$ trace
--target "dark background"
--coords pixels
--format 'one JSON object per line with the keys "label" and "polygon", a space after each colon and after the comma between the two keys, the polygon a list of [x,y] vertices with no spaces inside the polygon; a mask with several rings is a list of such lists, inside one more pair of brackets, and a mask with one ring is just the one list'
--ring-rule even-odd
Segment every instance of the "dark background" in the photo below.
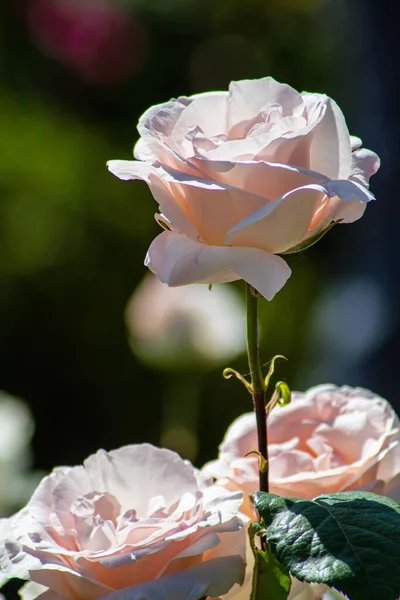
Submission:
{"label": "dark background", "polygon": [[[301,90],[327,92],[342,108],[351,131],[382,156],[382,169],[371,181],[377,200],[356,224],[335,228],[323,241],[303,255],[291,258],[292,278],[271,304],[263,304],[263,356],[266,361],[279,352],[290,360],[278,370],[294,390],[327,381],[370,387],[400,408],[398,385],[400,258],[398,226],[400,212],[397,188],[399,122],[397,9],[386,10],[385,2],[330,0],[4,0],[1,4],[0,105],[0,388],[27,400],[36,421],[33,449],[36,468],[47,470],[58,464],[76,464],[100,447],[111,449],[130,442],[161,442],[164,415],[172,402],[177,421],[193,409],[189,441],[169,442],[198,465],[214,457],[226,426],[239,414],[250,409],[249,397],[237,382],[222,380],[222,364],[161,365],[141,362],[130,350],[124,318],[126,303],[145,274],[144,255],[158,228],[153,218],[156,206],[144,183],[121,183],[106,171],[108,158],[130,158],[139,116],[144,110],[171,97],[227,87],[229,80],[270,75]],[[246,373],[245,355],[229,364]]]}

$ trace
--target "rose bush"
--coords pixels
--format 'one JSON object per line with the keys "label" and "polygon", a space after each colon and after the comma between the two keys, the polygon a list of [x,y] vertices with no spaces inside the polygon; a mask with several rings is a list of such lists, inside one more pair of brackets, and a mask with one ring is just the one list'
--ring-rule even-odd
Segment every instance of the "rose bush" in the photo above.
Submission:
{"label": "rose bush", "polygon": [[4,576],[31,579],[22,592],[23,597],[31,599],[41,592],[43,600],[89,600],[105,596],[109,600],[134,599],[159,600],[197,600],[202,597],[224,595],[234,584],[242,582],[244,574],[245,530],[238,515],[243,495],[208,483],[199,472],[173,452],[144,444],[128,446],[108,453],[102,450],[89,457],[82,466],[56,469],[43,480],[25,508],[11,518],[0,520],[0,564]]}
{"label": "rose bush", "polygon": [[167,229],[154,240],[149,249],[146,264],[164,282],[171,286],[208,282],[215,283],[244,279],[270,300],[284,285],[291,272],[285,261],[278,254],[292,251],[300,244],[305,247],[334,221],[349,223],[359,219],[372,195],[368,190],[368,179],[379,169],[379,159],[375,153],[361,148],[361,139],[350,136],[341,110],[331,98],[322,94],[299,92],[268,77],[259,80],[231,82],[228,92],[213,92],[174,99],[151,108],[141,117],[138,126],[140,137],[134,152],[137,161],[112,160],[108,164],[110,171],[123,180],[142,179],[148,184],[160,210],[157,220]]}
{"label": "rose bush", "polygon": [[[400,501],[400,421],[387,401],[365,389],[327,385],[321,385],[309,389],[306,393],[292,392],[292,402],[286,406],[274,408],[268,419],[269,445],[269,485],[271,493],[280,495],[311,499],[320,494],[333,493],[350,490],[361,489],[389,496]],[[257,449],[256,423],[254,413],[249,413],[241,416],[230,426],[220,447],[219,459],[204,466],[204,472],[216,478],[220,484],[226,485],[230,489],[241,489],[246,497],[258,490],[258,459],[253,456],[244,457],[249,451]],[[250,515],[254,514],[247,499],[246,512]]]}

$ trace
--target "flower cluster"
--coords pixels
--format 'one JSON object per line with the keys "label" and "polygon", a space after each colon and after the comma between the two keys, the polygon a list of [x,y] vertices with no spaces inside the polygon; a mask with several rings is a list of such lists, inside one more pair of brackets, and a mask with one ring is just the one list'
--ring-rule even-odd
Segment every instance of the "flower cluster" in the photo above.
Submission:
{"label": "flower cluster", "polygon": [[[0,520],[0,566],[3,579],[14,577],[31,580],[21,590],[23,600],[39,597],[63,600],[94,599],[106,596],[108,600],[135,599],[198,600],[202,597],[228,595],[228,600],[249,597],[253,562],[249,546],[246,553],[246,523],[257,518],[248,497],[258,489],[258,471],[254,457],[245,455],[256,445],[255,421],[253,412],[242,416],[230,426],[220,449],[219,458],[198,471],[174,452],[147,444],[127,446],[108,453],[102,449],[87,459],[82,466],[57,468],[42,481],[25,508],[8,519]],[[364,389],[318,385],[304,393],[294,393],[292,403],[272,413],[270,428],[271,488],[274,493],[309,498],[317,494],[364,488],[399,500],[400,462],[400,422],[390,405],[382,398]],[[313,592],[311,587],[294,580],[290,599],[306,597]],[[244,581],[246,557],[248,570]]]}
{"label": "flower cluster", "polygon": [[[265,389],[258,354],[257,322],[255,335],[248,335],[251,383],[231,369],[252,393],[257,413],[244,414],[231,424],[221,445],[218,458],[198,470],[174,452],[147,444],[126,446],[110,452],[100,450],[78,466],[57,468],[42,480],[26,506],[12,517],[0,520],[0,585],[12,578],[28,580],[20,592],[23,600],[199,600],[224,596],[230,600],[260,596],[251,591],[255,556],[263,554],[246,542],[248,522],[258,519],[252,499],[264,477],[260,464],[269,466],[269,491],[277,496],[256,495],[255,501],[266,528],[267,520],[257,499],[281,503],[303,504],[319,495],[362,490],[400,501],[400,421],[387,401],[366,389],[323,385],[290,395],[288,391],[282,406],[265,410]],[[139,121],[140,139],[135,149],[136,161],[111,161],[108,168],[121,179],[142,179],[149,185],[161,212],[155,217],[165,230],[150,245],[146,263],[162,282],[176,287],[191,283],[222,283],[242,279],[270,300],[290,277],[290,269],[280,254],[293,253],[309,247],[337,222],[348,223],[359,219],[373,196],[368,188],[369,179],[379,167],[378,155],[361,147],[361,140],[350,136],[341,110],[331,98],[321,94],[301,93],[269,77],[256,81],[233,82],[228,91],[182,97],[149,109]],[[168,290],[151,275],[133,299],[126,316],[138,355],[175,355],[170,336],[177,335],[176,353],[192,351],[197,360],[218,360],[240,353],[243,344],[242,327],[236,328],[239,303],[222,292],[215,297],[197,296],[197,288],[168,297]],[[324,585],[310,586],[293,578],[289,600],[332,599]],[[255,451],[268,417],[269,443]],[[258,543],[265,554],[273,543],[264,530]],[[248,285],[248,307],[258,296]],[[255,391],[254,372],[259,370],[259,392]],[[212,322],[208,314],[218,309],[220,316]],[[386,501],[385,509],[398,515],[395,508]],[[321,584],[337,585],[329,579],[318,579]],[[290,569],[302,580],[316,582]],[[215,346],[215,356],[207,349],[210,342]],[[248,326],[256,312],[248,311]],[[291,579],[284,573],[288,593]],[[313,525],[306,521],[307,535]]]}

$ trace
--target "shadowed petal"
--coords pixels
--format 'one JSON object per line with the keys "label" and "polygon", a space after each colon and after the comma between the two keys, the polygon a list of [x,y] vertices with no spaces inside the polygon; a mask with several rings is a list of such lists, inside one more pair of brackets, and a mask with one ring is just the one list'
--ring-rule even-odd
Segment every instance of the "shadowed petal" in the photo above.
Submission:
{"label": "shadowed petal", "polygon": [[279,197],[294,189],[310,184],[324,182],[328,179],[320,174],[306,169],[277,162],[257,161],[241,161],[237,162],[206,160],[198,157],[194,162],[201,169],[219,183],[236,187],[271,200]]}
{"label": "shadowed petal", "polygon": [[380,166],[380,157],[374,152],[364,148],[358,148],[352,154],[352,169],[351,178],[359,181],[366,186],[368,186],[369,178],[377,172]]}
{"label": "shadowed petal", "polygon": [[235,246],[247,246],[260,248],[272,253],[279,253],[296,246],[307,231],[318,203],[322,202],[325,195],[324,191],[310,187],[298,188],[264,207],[232,228],[226,235],[225,242]]}
{"label": "shadowed petal", "polygon": [[319,187],[325,191],[328,199],[320,213],[318,221],[318,225],[307,233],[307,237],[314,234],[319,230],[327,226],[333,221],[339,221],[342,223],[351,223],[361,218],[366,208],[368,202],[375,199],[372,193],[364,186],[355,181],[347,180],[343,181],[332,181]]}
{"label": "shadowed petal", "polygon": [[233,555],[208,561],[185,571],[139,585],[117,591],[106,596],[104,600],[160,600],[198,600],[204,597],[216,597],[227,593],[232,586],[242,580],[243,576],[244,565],[242,557]]}
{"label": "shadowed petal", "polygon": [[44,586],[32,581],[25,583],[18,593],[22,600],[35,600],[40,598],[40,600],[62,600],[61,596],[53,592]]}
{"label": "shadowed petal", "polygon": [[111,588],[101,583],[87,578],[77,572],[58,564],[48,564],[37,570],[30,571],[30,577],[32,581],[50,588],[52,592],[59,595],[67,600],[93,600],[105,595],[110,592]]}
{"label": "shadowed petal", "polygon": [[167,182],[160,176],[159,170],[147,163],[137,161],[111,160],[107,164],[109,170],[117,177],[125,181],[139,179],[145,181],[148,185],[154,198],[158,204],[161,213],[178,229],[190,237],[197,238],[199,234],[192,222],[187,216],[172,192],[169,187]]}
{"label": "shadowed petal", "polygon": [[310,169],[318,172],[332,179],[347,179],[351,172],[351,144],[348,129],[342,111],[332,99],[326,96],[322,95],[303,93],[304,98],[310,98],[320,97],[324,103],[324,115],[313,131],[310,149]]}
{"label": "shadowed petal", "polygon": [[107,168],[121,179],[143,179],[149,186],[154,197],[159,204],[160,210],[171,222],[173,226],[186,235],[194,239],[201,239],[210,244],[223,244],[225,234],[231,227],[253,212],[257,210],[266,203],[266,199],[246,191],[214,181],[192,176],[168,167],[155,166],[133,161],[110,161]]}
{"label": "shadowed petal", "polygon": [[292,272],[283,259],[256,248],[217,246],[210,246],[190,239],[174,232],[164,232],[157,237],[150,246],[146,260],[146,264],[159,278],[163,282],[173,287],[194,283],[220,283],[244,279],[270,301],[283,286]]}

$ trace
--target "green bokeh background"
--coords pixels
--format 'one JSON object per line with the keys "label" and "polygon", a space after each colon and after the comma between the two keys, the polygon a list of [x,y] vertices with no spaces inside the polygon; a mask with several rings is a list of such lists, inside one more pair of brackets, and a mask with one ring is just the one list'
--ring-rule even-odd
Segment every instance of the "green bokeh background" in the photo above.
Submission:
{"label": "green bokeh background", "polygon": [[[139,115],[148,107],[174,96],[227,87],[230,80],[271,75],[298,88],[329,93],[340,103],[351,124],[359,100],[347,87],[346,71],[339,67],[351,56],[346,34],[347,14],[343,4],[318,0],[113,0],[113,9],[125,11],[126,20],[132,24],[132,38],[118,60],[128,56],[134,66],[116,81],[110,76],[117,65],[112,62],[113,45],[125,42],[116,38],[99,46],[95,66],[106,78],[100,82],[79,68],[79,55],[73,65],[62,57],[63,36],[44,10],[32,26],[34,2],[10,1],[1,3],[0,103],[1,107],[0,187],[0,388],[27,400],[37,421],[33,445],[36,467],[47,470],[57,464],[75,464],[100,447],[109,449],[133,442],[160,442],[164,418],[172,402],[177,421],[191,413],[191,442],[179,441],[174,445],[200,465],[213,456],[227,426],[235,416],[251,408],[250,398],[238,382],[222,380],[221,365],[206,370],[194,364],[190,370],[170,370],[142,364],[131,352],[123,316],[126,303],[145,273],[143,262],[147,247],[159,229],[153,218],[156,206],[146,186],[140,182],[122,183],[108,173],[105,164],[110,158],[130,158]],[[350,227],[335,231],[308,253],[290,258],[294,276],[272,304],[262,303],[264,361],[281,352],[290,360],[279,366],[279,376],[295,387],[307,374],[307,335],[309,320],[318,293],[330,273],[334,248],[353,234]],[[246,359],[243,355],[230,365],[246,373]],[[53,47],[43,41],[52,31]],[[80,5],[89,9],[90,0],[81,0]],[[242,294],[243,285],[234,284]]]}

